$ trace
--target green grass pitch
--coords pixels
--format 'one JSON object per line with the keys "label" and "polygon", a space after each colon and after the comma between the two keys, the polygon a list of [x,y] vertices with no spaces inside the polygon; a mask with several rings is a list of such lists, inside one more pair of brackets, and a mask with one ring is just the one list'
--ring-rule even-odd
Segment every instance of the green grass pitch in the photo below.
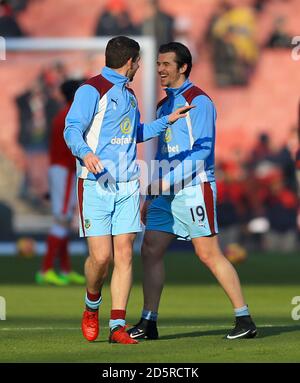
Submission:
{"label": "green grass pitch", "polygon": [[[300,362],[300,320],[292,320],[291,311],[297,307],[292,304],[293,296],[300,296],[300,254],[283,255],[279,254],[254,254],[249,256],[247,261],[237,267],[243,286],[247,302],[258,327],[258,335],[256,339],[228,341],[223,337],[231,327],[233,322],[232,308],[223,291],[208,271],[191,252],[181,253],[174,252],[166,255],[166,283],[161,303],[159,319],[160,340],[154,341],[144,341],[136,345],[108,344],[108,324],[110,309],[110,299],[109,284],[106,283],[103,293],[104,302],[101,308],[101,325],[100,336],[96,342],[88,343],[81,335],[80,324],[83,306],[84,287],[39,287],[34,284],[34,274],[40,264],[41,258],[25,259],[10,257],[0,257],[0,296],[6,297],[7,319],[0,322],[0,362],[94,362],[98,363],[133,362]],[[127,321],[133,325],[140,317],[142,298],[140,257],[135,256],[134,267],[134,282],[127,311]],[[73,257],[74,268],[80,271],[83,267],[84,257]]]}

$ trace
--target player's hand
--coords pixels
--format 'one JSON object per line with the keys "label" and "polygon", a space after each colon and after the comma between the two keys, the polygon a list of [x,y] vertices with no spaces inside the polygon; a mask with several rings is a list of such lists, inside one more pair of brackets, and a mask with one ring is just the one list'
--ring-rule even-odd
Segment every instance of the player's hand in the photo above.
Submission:
{"label": "player's hand", "polygon": [[142,207],[141,212],[141,220],[144,225],[146,225],[146,221],[148,208],[150,205],[152,201],[153,200],[145,200],[145,201]]}
{"label": "player's hand", "polygon": [[101,172],[104,168],[104,167],[99,158],[99,157],[94,154],[95,153],[89,152],[83,159],[83,161],[85,166],[88,170],[88,171],[93,173],[94,174],[101,173]]}
{"label": "player's hand", "polygon": [[195,105],[186,105],[188,106],[184,106],[177,109],[172,113],[168,116],[168,119],[169,123],[173,123],[177,121],[178,119],[183,118],[187,116],[187,112],[193,108],[195,108]]}

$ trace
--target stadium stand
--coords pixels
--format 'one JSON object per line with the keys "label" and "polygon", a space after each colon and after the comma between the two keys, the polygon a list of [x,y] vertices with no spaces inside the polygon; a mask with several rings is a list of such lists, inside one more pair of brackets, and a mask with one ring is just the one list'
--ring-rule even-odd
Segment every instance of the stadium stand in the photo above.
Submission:
{"label": "stadium stand", "polygon": [[[299,76],[298,62],[291,60],[290,51],[274,50],[262,50],[257,70],[248,88],[222,89],[214,87],[211,65],[205,50],[200,53],[200,59],[195,65],[193,76],[214,99],[217,105],[219,118],[218,131],[218,139],[223,144],[218,146],[218,155],[229,155],[235,145],[248,145],[244,148],[249,149],[259,129],[266,128],[275,133],[277,143],[283,140],[286,130],[295,124],[298,95],[299,91],[296,80]],[[18,16],[19,22],[30,36],[92,36],[97,17],[106,1],[77,0],[75,7],[73,2],[61,2],[59,6],[50,0],[43,0],[30,2],[25,12],[21,12]],[[34,66],[26,67],[26,76],[24,76],[24,69],[20,63],[26,64],[26,56],[18,55],[12,64],[0,63],[5,70],[1,71],[0,80],[2,87],[6,89],[7,97],[1,99],[0,109],[6,113],[1,113],[0,120],[1,126],[6,126],[5,133],[0,134],[0,145],[5,147],[7,142],[14,146],[17,127],[16,120],[16,111],[13,101],[14,97],[33,81],[37,75],[40,68]],[[178,0],[162,2],[162,8],[167,10],[175,16],[183,13],[188,16],[191,22],[190,39],[200,40],[210,16],[217,2],[204,0],[190,1],[188,8]],[[300,11],[300,3],[293,0],[288,2],[274,1],[268,2],[264,11],[258,18],[258,38],[263,44],[272,28],[274,17],[280,14],[288,19],[288,32],[293,35],[297,32],[297,15]],[[134,7],[135,1],[128,1],[129,10],[135,23],[139,23],[142,19],[142,7]],[[282,108],[282,100],[291,100]],[[239,108],[232,109],[238,99]],[[8,153],[10,158],[15,154]],[[67,17],[69,23],[64,23]]]}

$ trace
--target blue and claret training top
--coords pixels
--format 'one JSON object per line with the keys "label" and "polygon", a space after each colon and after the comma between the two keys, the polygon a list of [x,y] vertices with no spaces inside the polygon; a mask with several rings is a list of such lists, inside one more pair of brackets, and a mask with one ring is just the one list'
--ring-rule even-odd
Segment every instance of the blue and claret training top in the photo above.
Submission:
{"label": "blue and claret training top", "polygon": [[[138,178],[141,173],[136,162],[136,144],[145,141],[162,133],[168,126],[168,116],[165,115],[149,124],[141,124],[139,111],[136,98],[133,91],[126,85],[130,79],[105,66],[100,74],[90,79],[77,90],[73,103],[67,116],[64,134],[65,141],[77,160],[77,177],[85,179],[96,180],[104,175],[103,179],[112,179],[117,182],[127,182]],[[100,159],[105,168],[103,172],[95,175],[87,170],[82,159],[90,152],[95,153]]]}
{"label": "blue and claret training top", "polygon": [[159,137],[156,158],[159,162],[161,177],[168,181],[171,185],[184,183],[184,187],[195,185],[204,182],[211,182],[215,180],[214,167],[215,130],[216,112],[215,106],[209,96],[187,79],[180,88],[165,88],[167,97],[160,101],[157,108],[157,118],[168,115],[178,108],[187,105],[195,105],[195,108],[189,111],[186,118],[179,119],[164,132]]}

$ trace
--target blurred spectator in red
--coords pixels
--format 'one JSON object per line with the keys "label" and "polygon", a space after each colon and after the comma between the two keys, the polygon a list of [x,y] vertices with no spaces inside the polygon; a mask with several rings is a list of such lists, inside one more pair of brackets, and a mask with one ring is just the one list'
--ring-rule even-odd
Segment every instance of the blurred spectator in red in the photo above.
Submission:
{"label": "blurred spectator in red", "polygon": [[298,203],[296,194],[291,190],[285,186],[282,172],[278,168],[278,170],[269,181],[269,186],[270,194],[266,202],[266,216],[270,223],[270,230],[266,235],[267,249],[278,251],[291,251],[296,249],[297,243],[297,209]]}
{"label": "blurred spectator in red", "polygon": [[[48,146],[51,121],[63,102],[61,94],[59,90],[60,86],[67,78],[67,72],[63,63],[57,61],[43,69],[41,73],[30,89],[26,90],[23,94],[19,95],[16,100],[19,113],[19,123],[20,127],[19,134],[19,141],[22,146],[29,150],[47,150]],[[59,97],[57,93],[59,91]]]}
{"label": "blurred spectator in red", "polygon": [[257,138],[257,142],[255,143],[253,148],[246,162],[249,169],[252,170],[260,163],[263,161],[271,161],[273,154],[274,154],[270,144],[270,138],[268,133],[260,133]]}
{"label": "blurred spectator in red", "polygon": [[273,168],[275,164],[282,172],[284,180],[284,184],[292,190],[296,190],[296,184],[294,166],[294,155],[291,151],[290,144],[289,140],[293,139],[292,136],[294,134],[294,130],[292,129],[285,144],[276,150],[271,147],[270,138],[267,133],[261,133],[258,138],[258,140],[253,149],[248,160],[247,164],[250,171],[254,171],[259,177],[261,172],[266,173],[270,167]]}
{"label": "blurred spectator in red", "polygon": [[43,69],[39,77],[42,83],[46,93],[47,97],[54,100],[59,104],[65,103],[63,98],[60,90],[60,86],[66,81],[68,77],[68,73],[67,69],[65,65],[62,61],[54,61],[50,65]]}
{"label": "blurred spectator in red", "polygon": [[[300,200],[300,102],[299,100],[298,109],[298,125],[297,129],[298,143],[298,149],[297,149],[295,161],[296,169],[297,186],[298,192],[299,202]],[[300,225],[299,223],[299,227],[300,229]],[[299,215],[300,217],[300,214]]]}
{"label": "blurred spectator in red", "polygon": [[246,199],[248,202],[248,212],[247,233],[246,237],[249,248],[255,251],[266,250],[266,244],[265,235],[270,229],[270,224],[266,216],[266,207],[270,192],[269,187],[270,179],[277,174],[278,170],[276,166],[270,162],[266,161],[262,161],[257,163],[255,168],[249,172],[246,182]]}
{"label": "blurred spectator in red", "polygon": [[98,21],[96,26],[95,33],[96,36],[101,36],[124,35],[134,35],[139,34],[138,28],[134,26],[130,18],[130,16],[127,10],[127,5],[125,0],[108,0],[106,4],[105,8]]}
{"label": "blurred spectator in red", "polygon": [[50,88],[54,87],[59,89],[61,84],[67,79],[68,75],[66,67],[62,61],[55,61],[42,71],[41,77],[46,87]]}
{"label": "blurred spectator in red", "polygon": [[273,161],[281,170],[284,184],[290,189],[294,191],[296,191],[297,187],[297,183],[295,173],[295,168],[294,153],[292,153],[288,145],[284,144],[279,150],[275,152],[273,157]]}
{"label": "blurred spectator in red", "polygon": [[13,10],[8,1],[4,0],[0,0],[0,36],[7,38],[12,37],[21,37],[25,36],[25,34],[22,30],[18,24],[17,20],[15,18]]}
{"label": "blurred spectator in red", "polygon": [[50,97],[45,89],[41,79],[37,79],[29,90],[18,96],[16,100],[19,113],[19,124],[20,128],[19,133],[19,143],[27,150],[46,150],[48,146],[49,132],[49,121],[51,121],[59,106],[56,100]]}
{"label": "blurred spectator in red", "polygon": [[174,41],[174,18],[170,15],[161,10],[159,4],[159,0],[148,0],[144,9],[144,14],[145,18],[141,26],[141,31],[143,35],[149,35],[154,37],[158,48],[162,44]]}
{"label": "blurred spectator in red", "polygon": [[[19,135],[18,140],[26,155],[26,167],[20,193],[20,197],[37,206],[42,201],[39,201],[45,191],[43,187],[45,180],[43,169],[40,168],[46,162],[51,122],[61,105],[61,100],[55,97],[53,89],[58,85],[54,83],[53,77],[49,76],[49,72],[45,70],[34,83],[31,88],[27,90],[16,98],[16,102],[18,110],[19,128]],[[35,169],[39,166],[39,172]]]}
{"label": "blurred spectator in red", "polygon": [[224,248],[231,243],[236,243],[240,241],[242,226],[247,214],[246,215],[245,195],[244,184],[242,180],[242,171],[239,164],[236,162],[228,162],[221,162],[217,169],[218,175],[217,189],[218,193],[217,201],[218,205],[217,214],[218,212],[218,224],[222,229],[220,237],[220,241],[222,248]]}

